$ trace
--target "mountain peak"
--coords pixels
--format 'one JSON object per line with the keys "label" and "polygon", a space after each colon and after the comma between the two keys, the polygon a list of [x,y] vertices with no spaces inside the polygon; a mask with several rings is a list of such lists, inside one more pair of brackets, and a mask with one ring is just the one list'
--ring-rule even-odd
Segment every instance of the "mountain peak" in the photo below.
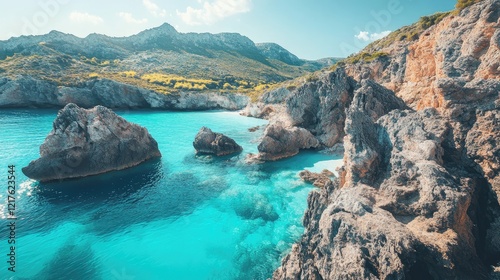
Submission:
{"label": "mountain peak", "polygon": [[157,27],[145,31],[153,31],[160,32],[164,34],[176,34],[178,33],[176,29],[171,25],[165,22],[161,25]]}

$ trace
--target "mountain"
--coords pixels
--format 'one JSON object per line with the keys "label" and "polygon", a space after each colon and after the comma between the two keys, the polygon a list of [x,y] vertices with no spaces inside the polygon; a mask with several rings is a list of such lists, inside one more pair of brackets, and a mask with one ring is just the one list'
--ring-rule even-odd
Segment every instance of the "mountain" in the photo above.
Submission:
{"label": "mountain", "polygon": [[[305,129],[317,139],[324,149],[338,151],[342,148],[344,163],[337,178],[323,182],[320,188],[311,192],[303,222],[305,229],[303,236],[284,258],[272,279],[500,279],[500,0],[460,0],[455,11],[423,17],[416,23],[398,30],[326,70],[292,81],[285,82],[279,87],[266,92],[244,110],[247,115],[270,119],[270,126],[264,132],[256,158],[265,159],[268,154],[288,156],[286,147],[308,148],[301,137],[294,137],[293,131]],[[274,132],[281,131],[282,137]]]}
{"label": "mountain", "polygon": [[98,34],[91,34],[84,38],[55,31],[39,36],[23,36],[0,42],[0,75],[11,80],[16,80],[18,76],[28,76],[38,80],[56,83],[58,85],[73,87],[90,79],[106,79],[155,91],[161,93],[171,93],[183,91],[223,91],[247,93],[264,88],[269,84],[294,78],[322,68],[333,62],[328,60],[316,61],[301,60],[277,44],[256,44],[246,37],[236,33],[211,34],[207,33],[179,33],[170,25],[166,23],[158,27],[143,31],[133,36],[117,38]]}

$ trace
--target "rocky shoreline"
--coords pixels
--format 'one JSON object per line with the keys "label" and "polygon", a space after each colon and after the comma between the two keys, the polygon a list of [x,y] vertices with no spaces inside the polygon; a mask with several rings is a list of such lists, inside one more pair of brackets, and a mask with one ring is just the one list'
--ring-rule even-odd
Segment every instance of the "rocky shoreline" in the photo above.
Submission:
{"label": "rocky shoreline", "polygon": [[274,273],[273,279],[497,279],[500,265],[500,164],[499,73],[491,64],[500,59],[499,22],[500,0],[484,0],[444,19],[424,32],[424,36],[412,43],[390,45],[380,50],[389,54],[370,62],[360,62],[339,67],[333,72],[322,72],[315,81],[310,81],[293,90],[280,89],[264,94],[258,102],[247,107],[244,115],[269,118],[271,124],[285,119],[288,126],[307,129],[326,149],[337,143],[344,143],[344,166],[339,178],[310,193],[304,220],[305,233]]}
{"label": "rocky shoreline", "polygon": [[61,108],[70,103],[86,108],[91,108],[99,105],[111,108],[134,109],[154,109],[187,111],[220,109],[236,111],[243,108],[249,103],[249,98],[243,94],[221,93],[207,93],[185,92],[169,94],[164,94],[134,86],[106,79],[93,79],[71,87],[61,86],[49,81],[36,79],[29,76],[20,76],[15,79],[0,77],[0,108]]}

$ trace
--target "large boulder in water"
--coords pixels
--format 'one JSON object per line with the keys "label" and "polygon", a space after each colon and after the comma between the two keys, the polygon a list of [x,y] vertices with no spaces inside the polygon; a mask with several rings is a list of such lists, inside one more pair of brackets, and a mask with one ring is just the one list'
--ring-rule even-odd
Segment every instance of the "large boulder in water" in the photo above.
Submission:
{"label": "large boulder in water", "polygon": [[197,134],[193,143],[194,147],[199,154],[212,154],[218,156],[222,156],[237,153],[242,151],[242,147],[239,145],[232,139],[220,133],[215,133],[210,129],[206,127],[202,127]]}
{"label": "large boulder in water", "polygon": [[60,110],[53,124],[53,128],[40,148],[40,158],[32,162],[21,170],[25,175],[40,182],[88,176],[131,167],[153,158],[162,157],[157,143],[144,127],[128,122],[106,107],[98,106],[91,109],[84,109],[70,103]]}

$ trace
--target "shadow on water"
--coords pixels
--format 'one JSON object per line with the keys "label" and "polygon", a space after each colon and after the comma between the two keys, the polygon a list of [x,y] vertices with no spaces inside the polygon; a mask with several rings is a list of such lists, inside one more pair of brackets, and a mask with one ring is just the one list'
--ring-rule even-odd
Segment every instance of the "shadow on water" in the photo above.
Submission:
{"label": "shadow on water", "polygon": [[43,270],[38,273],[33,279],[45,280],[60,279],[99,279],[99,266],[96,260],[94,251],[91,247],[90,243],[78,244],[80,245],[72,244],[65,244],[45,266]]}
{"label": "shadow on water", "polygon": [[91,213],[102,207],[110,206],[137,195],[144,192],[156,185],[163,178],[164,166],[160,160],[152,160],[135,167],[124,170],[111,172],[105,174],[78,179],[66,180],[61,182],[43,183],[35,183],[35,190],[31,199],[36,200],[36,208],[26,215],[20,210],[18,216],[25,217],[31,222],[22,224],[22,230],[23,234],[28,234],[33,232],[48,231],[57,226],[61,223],[69,220],[81,223],[85,223],[86,217]]}
{"label": "shadow on water", "polygon": [[217,196],[224,190],[228,188],[228,184],[224,177],[215,177],[201,180],[192,172],[187,171],[168,175],[164,178],[159,186],[152,192],[141,198],[136,197],[122,203],[107,207],[102,207],[93,213],[91,217],[92,223],[92,227],[90,230],[94,233],[102,235],[111,233],[122,230],[126,227],[134,224],[145,223],[155,220],[178,216],[187,215],[191,213],[205,201]]}
{"label": "shadow on water", "polygon": [[[39,183],[37,188],[36,199],[45,205],[45,212],[31,215],[30,222],[23,232],[36,231],[47,231],[63,222],[70,220],[85,225],[89,232],[100,235],[106,235],[121,231],[134,224],[143,223],[191,213],[206,200],[216,197],[229,186],[224,174],[212,173],[218,175],[208,176],[204,174],[197,174],[193,171],[186,171],[174,173],[168,173],[160,161],[150,161],[136,167],[128,169],[85,178],[54,183]],[[50,214],[50,219],[46,217]]]}
{"label": "shadow on water", "polygon": [[51,204],[61,204],[78,203],[80,204],[110,202],[123,199],[145,188],[153,186],[163,177],[164,168],[160,159],[154,159],[134,167],[123,170],[110,172],[103,174],[84,178],[65,180],[60,182],[42,183],[38,183],[38,190],[37,194]]}

